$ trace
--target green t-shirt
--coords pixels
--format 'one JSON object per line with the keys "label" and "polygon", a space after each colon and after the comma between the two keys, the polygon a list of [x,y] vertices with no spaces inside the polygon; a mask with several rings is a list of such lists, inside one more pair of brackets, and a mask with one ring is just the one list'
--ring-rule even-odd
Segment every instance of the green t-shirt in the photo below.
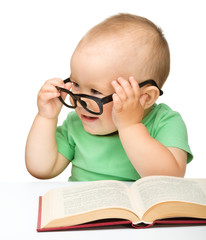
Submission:
{"label": "green t-shirt", "polygon": [[[70,112],[67,117],[62,126],[57,127],[56,135],[58,150],[59,152],[72,162],[72,173],[69,179],[71,181],[82,181],[105,180],[110,179],[110,180],[133,181],[139,179],[140,177],[128,158],[124,150],[120,140],[118,134],[102,136],[93,135],[86,132],[84,129],[81,121],[75,112]],[[154,104],[152,109],[142,122],[146,127],[151,136],[167,147],[176,147],[188,152],[188,157],[187,162],[189,163],[193,157],[188,142],[187,132],[185,124],[180,115],[180,114],[172,110],[166,104]]]}

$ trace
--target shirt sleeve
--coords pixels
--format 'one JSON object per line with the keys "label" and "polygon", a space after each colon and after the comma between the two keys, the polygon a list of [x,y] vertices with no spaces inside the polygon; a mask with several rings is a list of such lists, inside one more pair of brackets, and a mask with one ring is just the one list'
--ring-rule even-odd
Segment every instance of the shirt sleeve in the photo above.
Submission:
{"label": "shirt sleeve", "polygon": [[164,116],[163,117],[159,122],[158,130],[156,133],[155,139],[160,142],[167,147],[175,147],[183,150],[187,152],[187,163],[189,163],[193,158],[193,156],[190,148],[188,142],[188,136],[186,126],[180,114],[176,112],[172,111]]}
{"label": "shirt sleeve", "polygon": [[64,156],[71,162],[74,156],[74,149],[75,145],[73,140],[69,133],[69,123],[70,119],[69,114],[67,118],[62,125],[57,127],[56,130],[56,137],[58,152],[62,154]]}

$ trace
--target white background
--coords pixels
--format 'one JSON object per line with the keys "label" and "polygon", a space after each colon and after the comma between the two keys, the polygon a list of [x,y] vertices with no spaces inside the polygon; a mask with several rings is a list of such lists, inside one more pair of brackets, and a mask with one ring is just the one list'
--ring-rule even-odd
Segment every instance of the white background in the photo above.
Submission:
{"label": "white background", "polygon": [[[25,167],[24,156],[26,139],[30,128],[37,111],[36,100],[39,89],[47,79],[55,77],[66,78],[70,73],[69,64],[72,53],[79,40],[89,29],[107,17],[122,12],[137,14],[148,18],[162,28],[170,46],[171,56],[171,70],[170,75],[163,89],[165,93],[158,102],[164,102],[174,109],[180,112],[187,125],[189,137],[189,141],[194,157],[193,161],[188,165],[186,177],[206,177],[205,139],[206,133],[205,95],[206,67],[206,39],[205,28],[206,18],[204,0],[191,1],[187,0],[176,1],[154,0],[111,0],[107,1],[83,0],[37,0],[33,1],[25,0],[10,0],[4,1],[0,0],[0,86],[1,90],[0,97],[0,134],[1,138],[0,163],[0,181],[39,181],[29,175]],[[71,169],[67,168],[62,174],[51,181],[67,181]],[[58,120],[60,125],[67,114],[68,109],[63,108]]]}

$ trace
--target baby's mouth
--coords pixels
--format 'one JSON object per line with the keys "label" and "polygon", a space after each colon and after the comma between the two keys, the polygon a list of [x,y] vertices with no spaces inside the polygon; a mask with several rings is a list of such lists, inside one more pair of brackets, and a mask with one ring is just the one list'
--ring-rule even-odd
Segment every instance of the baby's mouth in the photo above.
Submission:
{"label": "baby's mouth", "polygon": [[93,122],[97,120],[98,118],[99,117],[94,117],[81,114],[81,120],[87,122]]}

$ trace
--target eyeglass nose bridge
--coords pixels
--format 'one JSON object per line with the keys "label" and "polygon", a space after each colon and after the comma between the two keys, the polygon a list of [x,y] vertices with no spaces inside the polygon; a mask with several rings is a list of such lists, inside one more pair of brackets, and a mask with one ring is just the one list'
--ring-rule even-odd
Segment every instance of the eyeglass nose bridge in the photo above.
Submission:
{"label": "eyeglass nose bridge", "polygon": [[83,108],[87,108],[87,103],[84,101],[80,99],[82,98],[79,98],[78,101],[81,105]]}
{"label": "eyeglass nose bridge", "polygon": [[73,104],[73,108],[76,108],[77,106],[77,102],[78,102],[82,105],[80,97],[78,95],[74,94],[73,93],[69,91],[68,93],[69,93],[71,100],[72,98]]}
{"label": "eyeglass nose bridge", "polygon": [[[77,106],[77,102],[87,111],[92,114],[98,115],[102,114],[103,110],[103,103],[102,105],[101,99],[99,99],[95,97],[89,95],[81,94],[76,94],[73,96],[71,96],[75,98],[76,104]],[[88,101],[92,101],[91,100],[95,102],[98,107],[98,111],[97,112],[90,109],[90,107],[87,102],[86,99],[88,99]],[[83,100],[84,99],[86,100]]]}
{"label": "eyeglass nose bridge", "polygon": [[[87,111],[92,114],[99,115],[103,112],[103,109],[101,101],[99,99],[92,96],[87,95],[83,94],[79,96],[77,96],[77,102],[79,102],[83,108]],[[97,104],[94,105],[98,105],[98,107],[99,111],[97,112],[90,109],[90,106],[92,109],[92,106],[88,105],[87,101],[86,101],[87,98],[89,102],[93,101]],[[82,100],[83,97],[85,100]]]}
{"label": "eyeglass nose bridge", "polygon": [[84,108],[86,109],[87,107],[87,103],[86,102],[82,100],[80,96],[71,94],[70,97],[71,95],[71,97],[74,102],[75,109],[76,108],[78,103]]}

